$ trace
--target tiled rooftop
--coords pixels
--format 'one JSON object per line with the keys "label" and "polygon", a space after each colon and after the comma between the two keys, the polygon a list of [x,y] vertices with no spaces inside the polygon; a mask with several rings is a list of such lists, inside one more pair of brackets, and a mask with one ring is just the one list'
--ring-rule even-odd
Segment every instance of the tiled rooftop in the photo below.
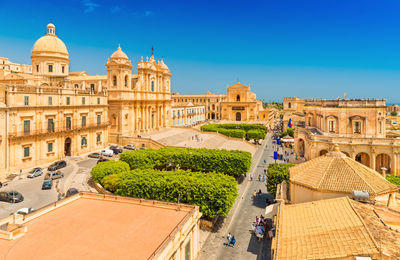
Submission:
{"label": "tiled rooftop", "polygon": [[353,190],[366,190],[373,196],[386,194],[398,190],[397,186],[387,181],[382,175],[370,168],[348,157],[339,151],[332,151],[327,154],[316,158],[296,166],[289,169],[290,173],[290,182],[297,184],[316,190],[348,193],[352,193]]}
{"label": "tiled rooftop", "polygon": [[316,201],[308,203],[281,206],[280,212],[278,216],[279,220],[277,230],[277,246],[274,258],[279,259],[338,259],[350,256],[372,256],[378,253],[378,249],[376,244],[359,215],[355,211],[350,201],[347,197],[342,197],[333,199]]}

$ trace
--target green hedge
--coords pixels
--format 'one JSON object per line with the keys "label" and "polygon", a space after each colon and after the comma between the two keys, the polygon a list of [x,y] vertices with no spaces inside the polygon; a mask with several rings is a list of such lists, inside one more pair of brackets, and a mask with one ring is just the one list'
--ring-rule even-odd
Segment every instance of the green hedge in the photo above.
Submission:
{"label": "green hedge", "polygon": [[222,173],[233,176],[239,176],[248,172],[250,169],[252,161],[252,155],[248,152],[236,150],[223,150],[207,149],[203,148],[199,149],[187,148],[163,148],[158,150],[154,150],[150,149],[144,150],[126,151],[120,155],[120,160],[128,163],[131,169],[141,168],[172,169],[178,168],[204,172],[211,172],[213,171]]}
{"label": "green hedge", "polygon": [[265,139],[266,133],[265,131],[261,130],[249,130],[246,134],[246,140],[256,140]]}
{"label": "green hedge", "polygon": [[129,164],[125,162],[121,161],[109,160],[111,161],[107,161],[99,163],[94,167],[92,168],[91,173],[93,180],[101,183],[101,181],[104,177],[108,175],[113,174],[124,172],[126,172],[130,170]]}
{"label": "green hedge", "polygon": [[207,217],[227,216],[238,194],[237,183],[233,177],[213,172],[207,173],[178,170],[174,171],[160,171],[152,169],[138,169],[127,172],[106,176],[102,181],[105,188],[119,195],[148,199],[160,200],[174,202],[178,202],[178,197],[180,197],[180,202],[183,203],[198,205],[202,213]]}
{"label": "green hedge", "polygon": [[270,164],[267,170],[267,186],[268,192],[275,194],[276,194],[276,189],[278,184],[282,183],[284,181],[289,181],[290,176],[289,173],[289,168],[295,165],[293,164],[282,164],[272,163],[274,164]]}
{"label": "green hedge", "polygon": [[[226,136],[240,138],[246,138],[246,140],[250,140],[253,139],[255,140],[264,139],[268,129],[266,126],[258,124],[207,124],[209,125],[204,125],[200,127],[201,130],[207,132],[217,132],[222,134]],[[250,136],[254,136],[259,137],[263,136],[263,138],[256,139],[252,138],[248,138],[248,132],[250,132]],[[255,131],[257,131],[257,135],[255,135]]]}
{"label": "green hedge", "polygon": [[388,181],[396,185],[400,185],[400,176],[387,175],[386,178]]}

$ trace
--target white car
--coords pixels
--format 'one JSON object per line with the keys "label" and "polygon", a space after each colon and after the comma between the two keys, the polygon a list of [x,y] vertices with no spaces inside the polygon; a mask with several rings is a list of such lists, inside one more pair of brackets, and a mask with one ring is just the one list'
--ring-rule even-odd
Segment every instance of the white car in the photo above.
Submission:
{"label": "white car", "polygon": [[20,209],[16,212],[17,214],[26,215],[34,211],[34,209],[32,208],[22,208]]}
{"label": "white car", "polygon": [[112,157],[114,153],[113,152],[113,151],[109,149],[104,149],[106,150],[101,150],[100,153],[104,156]]}

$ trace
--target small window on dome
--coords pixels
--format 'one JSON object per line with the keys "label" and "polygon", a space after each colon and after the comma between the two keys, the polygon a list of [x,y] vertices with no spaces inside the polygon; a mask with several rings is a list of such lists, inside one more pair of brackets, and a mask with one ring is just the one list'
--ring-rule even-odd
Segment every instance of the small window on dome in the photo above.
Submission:
{"label": "small window on dome", "polygon": [[39,65],[36,65],[36,72],[39,72]]}
{"label": "small window on dome", "polygon": [[65,66],[62,66],[62,72],[64,75],[65,71]]}
{"label": "small window on dome", "polygon": [[48,65],[48,72],[53,72],[53,65]]}
{"label": "small window on dome", "polygon": [[154,91],[154,81],[151,81],[151,91]]}
{"label": "small window on dome", "polygon": [[117,86],[117,77],[115,76],[113,76],[113,86]]}

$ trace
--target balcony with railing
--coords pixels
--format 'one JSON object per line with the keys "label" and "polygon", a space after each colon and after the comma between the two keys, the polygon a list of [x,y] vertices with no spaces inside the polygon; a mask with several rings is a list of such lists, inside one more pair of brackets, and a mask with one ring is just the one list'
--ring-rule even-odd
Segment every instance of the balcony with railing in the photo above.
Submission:
{"label": "balcony with railing", "polygon": [[110,124],[109,120],[105,122],[96,122],[88,124],[89,123],[83,124],[66,124],[62,127],[58,127],[54,126],[54,125],[43,128],[35,129],[26,128],[21,131],[14,131],[9,133],[8,137],[11,139],[21,138],[28,137],[44,135],[46,135],[54,133],[59,133],[72,131],[76,131],[90,129],[101,128],[106,127],[110,125]]}

